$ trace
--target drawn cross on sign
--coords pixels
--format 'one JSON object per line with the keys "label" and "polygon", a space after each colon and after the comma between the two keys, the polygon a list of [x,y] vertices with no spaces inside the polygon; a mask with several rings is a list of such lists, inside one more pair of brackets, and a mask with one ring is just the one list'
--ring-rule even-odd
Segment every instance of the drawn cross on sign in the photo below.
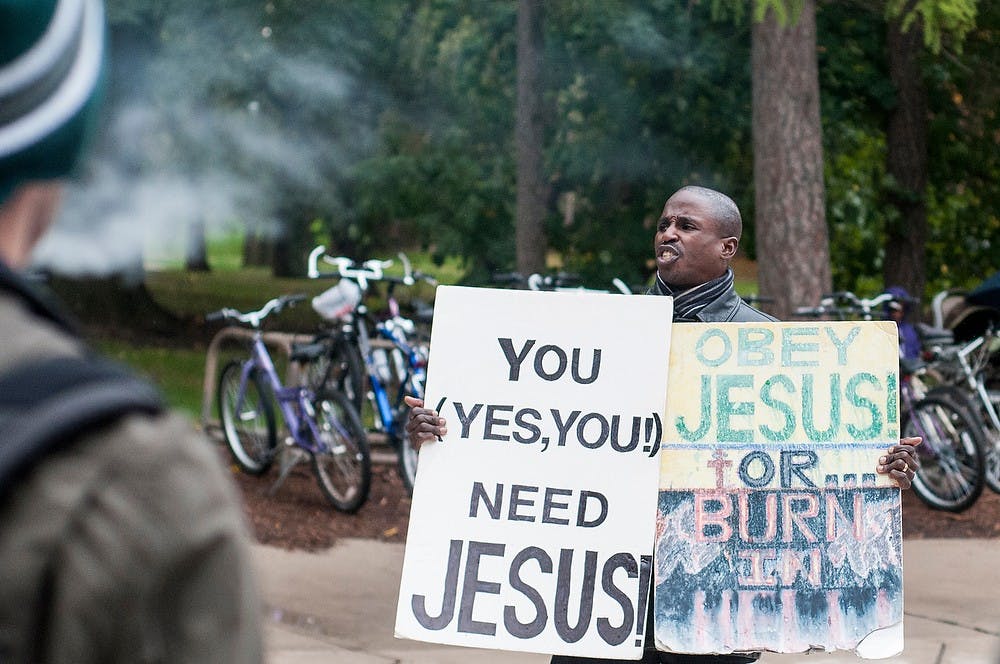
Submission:
{"label": "drawn cross on sign", "polygon": [[725,468],[733,465],[732,461],[727,460],[725,452],[721,449],[717,449],[713,455],[712,460],[708,461],[706,465],[715,468],[716,482],[716,488],[724,488],[724,474]]}

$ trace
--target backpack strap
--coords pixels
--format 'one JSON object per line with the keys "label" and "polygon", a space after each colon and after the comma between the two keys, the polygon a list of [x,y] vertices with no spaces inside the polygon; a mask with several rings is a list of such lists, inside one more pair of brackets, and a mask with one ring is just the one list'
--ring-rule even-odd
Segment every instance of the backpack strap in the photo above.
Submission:
{"label": "backpack strap", "polygon": [[14,479],[26,472],[49,452],[65,446],[87,431],[109,423],[127,413],[135,412],[157,414],[165,409],[161,395],[155,387],[114,363],[94,357],[59,357],[22,363],[0,376],[0,497],[10,488]]}

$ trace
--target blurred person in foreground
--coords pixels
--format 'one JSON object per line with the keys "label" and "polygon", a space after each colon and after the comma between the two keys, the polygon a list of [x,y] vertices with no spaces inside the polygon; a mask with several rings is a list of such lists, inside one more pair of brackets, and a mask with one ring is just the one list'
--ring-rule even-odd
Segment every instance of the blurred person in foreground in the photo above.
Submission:
{"label": "blurred person in foreground", "polygon": [[[735,203],[727,195],[704,187],[686,186],[674,193],[666,202],[654,235],[654,255],[657,267],[654,283],[646,295],[674,297],[673,322],[772,322],[777,319],[755,309],[740,298],[734,288],[734,275],[730,265],[736,254],[742,230],[741,216]],[[644,657],[640,661],[649,664],[741,664],[757,660],[760,653],[736,653],[725,655],[687,655],[657,651],[652,641],[652,602],[650,600]],[[914,446],[920,443],[920,438],[905,438],[878,457],[876,471],[888,475],[902,488],[910,488],[917,465]],[[406,397],[412,409],[406,426],[414,445],[430,442],[447,433],[446,422],[434,410],[424,408],[422,400]],[[551,664],[608,664],[624,660],[616,660],[561,656],[554,656]]]}
{"label": "blurred person in foreground", "polygon": [[[101,424],[50,451],[0,486],[0,663],[262,662],[258,593],[251,571],[250,547],[237,494],[213,449],[181,416],[133,413]],[[29,266],[32,249],[49,227],[58,206],[61,180],[72,173],[96,114],[104,67],[105,24],[100,0],[0,0],[0,340],[0,373],[7,373],[22,363],[48,358],[80,358],[90,353],[65,318],[15,272]]]}

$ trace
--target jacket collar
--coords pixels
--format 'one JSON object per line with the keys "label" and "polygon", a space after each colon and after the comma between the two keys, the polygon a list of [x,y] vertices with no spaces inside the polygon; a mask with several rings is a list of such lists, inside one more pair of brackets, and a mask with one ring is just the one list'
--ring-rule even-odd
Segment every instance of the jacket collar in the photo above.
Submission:
{"label": "jacket collar", "polygon": [[19,298],[30,311],[36,315],[48,320],[67,333],[75,337],[80,337],[79,329],[75,322],[61,309],[53,299],[28,281],[21,275],[9,268],[4,262],[0,260],[0,290],[6,291]]}
{"label": "jacket collar", "polygon": [[730,287],[727,291],[706,305],[696,316],[701,322],[727,322],[732,320],[735,316],[738,309],[742,303],[742,300],[736,292],[734,288]]}

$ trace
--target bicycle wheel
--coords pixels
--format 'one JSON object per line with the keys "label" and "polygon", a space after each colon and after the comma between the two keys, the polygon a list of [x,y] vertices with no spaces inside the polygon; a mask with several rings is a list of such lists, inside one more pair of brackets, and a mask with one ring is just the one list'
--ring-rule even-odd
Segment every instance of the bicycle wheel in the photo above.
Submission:
{"label": "bicycle wheel", "polygon": [[355,409],[345,395],[337,391],[323,390],[314,404],[316,421],[321,437],[320,443],[321,451],[312,455],[313,467],[323,493],[337,510],[349,513],[357,511],[367,499],[371,481],[371,459],[366,434]]}
{"label": "bicycle wheel", "polygon": [[982,431],[968,411],[939,396],[929,396],[917,402],[912,410],[904,415],[902,423],[902,436],[922,436],[923,441],[916,449],[919,465],[911,488],[921,500],[933,508],[959,513],[971,506],[982,492],[985,482],[985,457]]}
{"label": "bicycle wheel", "polygon": [[256,369],[249,375],[244,391],[240,395],[240,385],[243,362],[233,361],[225,366],[220,375],[217,397],[219,416],[226,442],[237,465],[245,472],[252,475],[260,475],[267,471],[274,459],[277,440],[275,414],[267,392]]}
{"label": "bicycle wheel", "polygon": [[976,409],[972,411],[980,425],[984,435],[985,447],[985,483],[992,491],[1000,493],[1000,430],[994,425],[991,413],[987,412],[986,405],[979,400],[974,401]]}
{"label": "bicycle wheel", "polygon": [[410,407],[404,404],[397,409],[393,428],[393,440],[397,453],[397,469],[407,491],[412,495],[418,463],[418,450],[411,445],[410,437],[405,428],[406,423],[409,415]]}
{"label": "bicycle wheel", "polygon": [[[990,413],[986,412],[986,404],[982,404],[981,420],[989,445],[987,452],[987,474],[986,481],[991,490],[1000,493],[1000,429],[995,425]],[[998,338],[994,335],[989,343],[989,356],[982,369],[981,378],[989,405],[993,412],[1000,416],[1000,354],[997,350]]]}
{"label": "bicycle wheel", "polygon": [[967,409],[971,416],[979,425],[983,434],[985,461],[985,483],[992,491],[1000,493],[1000,430],[993,423],[992,417],[979,394],[975,392],[969,392],[954,386],[944,386],[932,389],[927,395],[943,395],[950,400]]}

